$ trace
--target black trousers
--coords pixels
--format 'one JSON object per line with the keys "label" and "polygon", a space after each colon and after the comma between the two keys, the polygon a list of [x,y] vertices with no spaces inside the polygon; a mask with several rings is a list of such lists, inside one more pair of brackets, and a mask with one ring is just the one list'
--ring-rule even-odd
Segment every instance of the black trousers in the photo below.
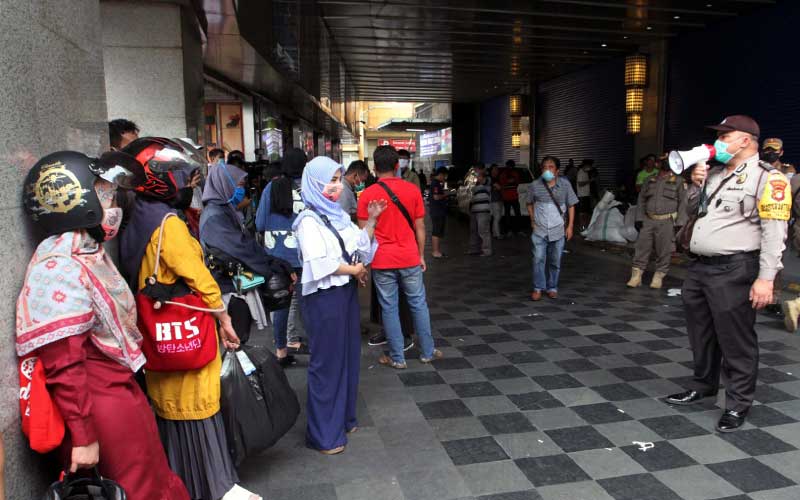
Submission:
{"label": "black trousers", "polygon": [[755,329],[756,311],[752,308],[749,296],[750,289],[758,274],[759,268],[758,255],[733,262],[713,265],[696,261],[690,265],[687,279],[683,283],[682,295],[687,321],[687,329],[694,359],[694,378],[690,388],[705,393],[716,393],[719,386],[720,373],[722,373],[726,391],[726,410],[745,411],[752,405],[756,387],[758,364],[758,343]]}

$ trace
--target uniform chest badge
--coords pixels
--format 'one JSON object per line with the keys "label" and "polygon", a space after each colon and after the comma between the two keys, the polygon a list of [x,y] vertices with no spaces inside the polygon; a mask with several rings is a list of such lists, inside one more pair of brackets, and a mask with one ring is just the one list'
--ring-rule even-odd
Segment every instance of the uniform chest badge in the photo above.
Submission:
{"label": "uniform chest badge", "polygon": [[745,183],[747,179],[747,173],[742,173],[737,176],[737,180],[736,183],[741,185]]}

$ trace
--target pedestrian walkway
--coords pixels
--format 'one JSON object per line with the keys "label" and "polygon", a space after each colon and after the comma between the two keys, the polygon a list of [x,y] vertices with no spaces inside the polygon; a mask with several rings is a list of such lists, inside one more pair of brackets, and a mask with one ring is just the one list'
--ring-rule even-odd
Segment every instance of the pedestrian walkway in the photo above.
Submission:
{"label": "pedestrian walkway", "polygon": [[[697,407],[672,408],[658,399],[683,388],[692,366],[680,298],[668,298],[666,290],[626,289],[629,265],[580,248],[565,256],[559,300],[528,301],[530,275],[529,242],[524,237],[497,243],[496,258],[461,257],[431,262],[427,279],[434,335],[446,358],[429,366],[410,359],[408,371],[396,371],[377,365],[378,348],[363,347],[359,410],[360,428],[342,455],[327,457],[304,447],[305,416],[301,415],[295,428],[263,456],[247,460],[240,472],[245,485],[270,500],[451,499],[530,500],[666,500],[683,499],[769,500],[800,499],[800,338],[786,334],[780,321],[761,314],[757,328],[762,353],[756,402],[742,431],[725,435],[713,431],[721,410],[711,402]],[[287,371],[301,399],[305,399],[305,365]],[[255,338],[266,341],[266,333]]]}

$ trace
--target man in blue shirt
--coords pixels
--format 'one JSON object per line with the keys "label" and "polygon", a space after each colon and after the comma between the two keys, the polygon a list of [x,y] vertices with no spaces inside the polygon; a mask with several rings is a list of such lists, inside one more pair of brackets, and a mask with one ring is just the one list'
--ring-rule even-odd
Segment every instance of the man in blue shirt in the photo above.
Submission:
{"label": "man in blue shirt", "polygon": [[561,259],[565,241],[572,239],[575,206],[579,201],[568,180],[559,177],[560,160],[556,157],[546,156],[542,161],[542,176],[534,181],[528,189],[527,209],[531,220],[533,251],[533,290],[530,300],[537,301],[541,300],[543,291],[552,299],[556,299]]}

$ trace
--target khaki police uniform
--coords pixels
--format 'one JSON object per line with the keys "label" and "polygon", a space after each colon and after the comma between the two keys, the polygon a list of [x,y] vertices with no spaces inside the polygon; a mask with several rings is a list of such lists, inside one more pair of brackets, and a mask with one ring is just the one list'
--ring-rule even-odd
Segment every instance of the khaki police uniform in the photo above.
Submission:
{"label": "khaki police uniform", "polygon": [[656,271],[664,274],[668,272],[675,236],[675,227],[684,225],[687,217],[686,208],[686,184],[682,178],[671,173],[662,171],[657,175],[649,178],[644,184],[639,195],[636,210],[636,222],[642,222],[642,227],[635,246],[635,253],[632,266],[642,270],[646,269],[652,253],[656,253]]}
{"label": "khaki police uniform", "polygon": [[[689,249],[696,258],[689,267],[688,277],[684,282],[682,294],[686,315],[689,338],[694,357],[694,378],[690,389],[706,394],[716,392],[721,371],[726,385],[726,410],[746,411],[752,404],[756,386],[758,363],[758,344],[755,329],[756,311],[752,307],[749,294],[753,282],[758,278],[772,281],[782,267],[781,256],[784,249],[791,206],[791,195],[788,179],[771,165],[759,161],[757,154],[738,165],[730,174],[725,167],[711,169],[707,177],[706,192],[710,196],[725,178],[731,177],[709,204],[707,214],[696,221]],[[688,214],[697,213],[701,189],[693,185],[688,188]]]}

